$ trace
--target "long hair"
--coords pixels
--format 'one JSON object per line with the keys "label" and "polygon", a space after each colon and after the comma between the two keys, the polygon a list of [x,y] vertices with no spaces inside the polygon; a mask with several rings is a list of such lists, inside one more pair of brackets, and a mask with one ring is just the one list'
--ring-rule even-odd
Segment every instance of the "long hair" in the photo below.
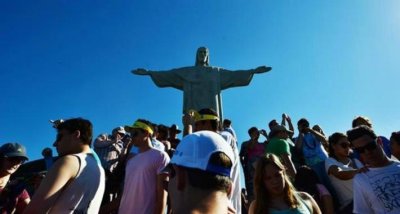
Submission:
{"label": "long hair", "polygon": [[268,153],[265,156],[259,159],[256,166],[254,182],[255,204],[255,213],[269,213],[269,206],[271,203],[271,196],[266,188],[264,184],[264,180],[265,168],[267,165],[271,164],[277,167],[278,169],[283,171],[284,177],[284,187],[283,191],[284,195],[284,199],[287,204],[291,208],[296,208],[300,204],[295,195],[296,191],[294,187],[291,183],[288,176],[287,177],[285,168],[280,161],[278,157],[272,154]]}
{"label": "long hair", "polygon": [[328,140],[329,142],[329,150],[328,152],[330,157],[331,157],[337,160],[337,158],[334,152],[334,150],[333,146],[337,144],[341,138],[347,138],[347,135],[343,133],[337,132],[333,133],[331,136],[330,135]]}

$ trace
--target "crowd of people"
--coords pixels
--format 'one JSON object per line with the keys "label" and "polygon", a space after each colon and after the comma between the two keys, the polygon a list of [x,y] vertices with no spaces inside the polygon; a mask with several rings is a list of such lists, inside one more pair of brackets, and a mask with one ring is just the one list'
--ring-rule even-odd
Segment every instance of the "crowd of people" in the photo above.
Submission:
{"label": "crowd of people", "polygon": [[[4,143],[0,148],[0,213],[156,213],[160,214],[201,213],[281,213],[400,213],[400,132],[393,132],[389,139],[374,132],[371,121],[367,117],[357,116],[352,122],[352,126],[346,133],[336,132],[327,136],[319,125],[312,126],[305,117],[297,121],[297,137],[290,117],[283,113],[281,123],[272,119],[268,124],[269,131],[252,126],[248,131],[250,139],[239,145],[232,123],[228,118],[221,122],[214,109],[202,109],[198,111],[190,111],[182,117],[183,131],[176,125],[157,125],[145,119],[138,119],[132,124],[114,128],[110,134],[105,133],[93,138],[93,124],[84,118],[51,121],[57,133],[54,145],[59,157],[53,157],[51,148],[44,148],[41,169],[28,178],[26,173],[16,173],[28,159],[25,147],[18,143]],[[244,174],[244,182],[240,176],[241,169]],[[181,132],[184,138],[177,137]]]}

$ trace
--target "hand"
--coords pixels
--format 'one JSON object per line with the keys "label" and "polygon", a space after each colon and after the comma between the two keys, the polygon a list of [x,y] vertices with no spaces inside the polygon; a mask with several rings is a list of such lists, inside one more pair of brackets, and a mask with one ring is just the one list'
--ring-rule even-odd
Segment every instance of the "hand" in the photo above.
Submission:
{"label": "hand", "polygon": [[264,135],[262,136],[267,136],[267,134],[266,130],[262,129],[261,131],[260,129],[260,134]]}
{"label": "hand", "polygon": [[255,73],[264,73],[269,71],[273,68],[265,66],[264,66],[260,66],[256,68],[254,72]]}
{"label": "hand", "polygon": [[149,74],[147,70],[142,68],[139,68],[135,70],[130,71],[134,74],[139,75],[148,75]]}
{"label": "hand", "polygon": [[365,166],[363,167],[358,169],[357,172],[358,173],[364,173],[370,170],[367,168],[369,167]]}
{"label": "hand", "polygon": [[182,122],[184,125],[185,126],[194,124],[194,113],[192,112],[187,112],[182,118]]}

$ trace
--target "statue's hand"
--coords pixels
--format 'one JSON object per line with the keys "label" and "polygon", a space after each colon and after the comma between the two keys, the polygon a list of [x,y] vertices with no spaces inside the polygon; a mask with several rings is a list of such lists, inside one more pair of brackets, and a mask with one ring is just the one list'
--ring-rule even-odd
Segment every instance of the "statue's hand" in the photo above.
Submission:
{"label": "statue's hand", "polygon": [[273,68],[265,66],[264,66],[260,66],[256,68],[254,73],[264,73],[269,71]]}
{"label": "statue's hand", "polygon": [[147,70],[142,68],[139,68],[135,70],[130,71],[134,74],[139,75],[148,75],[149,74]]}

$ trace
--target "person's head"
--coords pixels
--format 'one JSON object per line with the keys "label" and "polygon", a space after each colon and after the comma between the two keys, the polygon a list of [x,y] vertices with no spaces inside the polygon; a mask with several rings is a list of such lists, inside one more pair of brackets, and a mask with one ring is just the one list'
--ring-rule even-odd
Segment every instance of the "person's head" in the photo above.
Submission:
{"label": "person's head", "polygon": [[283,196],[285,202],[289,207],[293,208],[298,206],[298,202],[295,196],[295,190],[288,177],[285,168],[277,156],[267,153],[266,155],[258,160],[256,165],[254,182],[255,204],[255,213],[264,213],[273,205],[272,202],[274,198],[278,198]]}
{"label": "person's head", "polygon": [[334,158],[337,159],[339,158],[337,157],[348,157],[350,154],[350,150],[351,144],[344,133],[336,132],[329,136],[329,156]]}
{"label": "person's head", "polygon": [[306,131],[306,129],[310,127],[309,121],[305,118],[301,118],[297,123],[299,132],[301,133],[305,133]]}
{"label": "person's head", "polygon": [[158,135],[157,139],[162,140],[167,140],[169,136],[169,128],[166,126],[162,124],[161,124],[157,126],[158,131]]}
{"label": "person's head", "polygon": [[29,159],[28,158],[26,154],[26,150],[24,146],[20,144],[16,143],[6,143],[0,147],[0,176],[10,175],[16,172],[23,162],[24,162]]}
{"label": "person's head", "polygon": [[224,119],[223,122],[223,128],[229,128],[231,125],[231,120],[227,119]]}
{"label": "person's head", "polygon": [[289,135],[293,133],[291,130],[286,129],[286,127],[278,124],[278,125],[273,126],[270,133],[270,137],[272,138],[276,137],[280,139],[285,139],[289,138]]}
{"label": "person's head", "polygon": [[391,151],[394,156],[399,160],[400,160],[400,131],[396,132],[394,132],[392,133],[390,138],[391,146]]}
{"label": "person's head", "polygon": [[298,189],[296,190],[301,191],[309,193],[317,202],[317,203],[320,202],[319,196],[320,196],[318,189],[316,185],[321,183],[317,175],[314,170],[313,170],[309,167],[305,165],[299,167],[296,174],[295,179],[294,186]]}
{"label": "person's head", "polygon": [[254,140],[258,140],[258,139],[260,135],[260,133],[257,127],[251,127],[248,131],[248,133],[251,139]]}
{"label": "person's head", "polygon": [[318,124],[315,125],[311,128],[315,131],[316,131],[325,136],[325,134],[322,129]]}
{"label": "person's head", "polygon": [[362,125],[369,126],[367,127],[372,128],[372,124],[371,120],[367,117],[363,116],[357,116],[353,119],[352,124],[352,128],[354,128],[358,126]]}
{"label": "person's head", "polygon": [[209,66],[209,52],[208,48],[204,47],[199,47],[197,50],[196,56],[196,60],[195,65],[198,66]]}
{"label": "person's head", "polygon": [[154,133],[154,128],[151,122],[147,120],[141,119],[137,119],[132,125],[128,125],[124,127],[126,131],[130,133],[131,141],[132,142],[134,146],[140,147],[148,145],[151,141],[151,139]]}
{"label": "person's head", "polygon": [[60,156],[82,152],[83,147],[90,146],[92,141],[92,123],[88,120],[81,118],[72,118],[65,121],[61,123],[56,127],[57,131],[57,136],[53,146],[55,146]]}
{"label": "person's head", "polygon": [[[185,136],[177,147],[168,167],[170,171],[170,181],[168,188],[174,213],[184,213],[186,208],[192,206],[182,202],[186,201],[190,198],[197,198],[200,196],[211,196],[216,193],[228,196],[231,190],[231,181],[230,177],[231,169],[233,164],[234,156],[232,149],[220,135],[211,131],[201,131]],[[215,203],[219,203],[217,200]]]}
{"label": "person's head", "polygon": [[378,167],[382,166],[387,163],[388,160],[382,148],[378,145],[377,141],[377,137],[374,131],[369,127],[364,125],[360,125],[348,131],[347,132],[348,139],[351,143],[355,152],[359,153],[364,162],[369,165],[373,167]]}
{"label": "person's head", "polygon": [[170,138],[171,137],[176,137],[176,135],[182,132],[176,124],[173,124],[169,129]]}
{"label": "person's head", "polygon": [[195,112],[195,123],[194,130],[197,131],[205,130],[214,131],[218,131],[219,125],[219,119],[218,115],[216,111],[210,108],[204,108],[197,112]]}
{"label": "person's head", "polygon": [[125,131],[124,127],[120,126],[115,128],[112,131],[112,135],[114,139],[120,140],[126,135],[126,131]]}
{"label": "person's head", "polygon": [[279,123],[275,120],[277,119],[272,119],[274,120],[271,120],[268,124],[270,131],[271,131],[274,126],[279,125]]}
{"label": "person's head", "polygon": [[42,156],[46,158],[47,157],[52,157],[53,156],[52,153],[52,149],[47,147],[43,149],[42,152]]}

